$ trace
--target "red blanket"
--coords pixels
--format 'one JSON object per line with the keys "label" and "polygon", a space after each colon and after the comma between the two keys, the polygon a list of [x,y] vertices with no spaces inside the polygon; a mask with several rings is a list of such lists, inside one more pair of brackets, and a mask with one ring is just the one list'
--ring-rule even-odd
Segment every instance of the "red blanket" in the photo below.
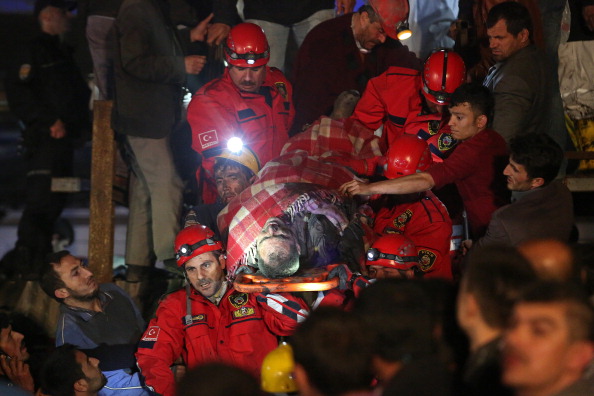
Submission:
{"label": "red blanket", "polygon": [[307,130],[291,138],[284,147],[280,157],[267,163],[259,173],[255,182],[232,201],[218,216],[218,224],[223,236],[228,228],[227,253],[227,266],[228,274],[233,275],[237,266],[245,262],[245,254],[253,247],[255,239],[268,218],[280,216],[303,191],[295,191],[284,187],[286,183],[313,183],[312,190],[325,189],[334,190],[355,177],[351,171],[340,165],[324,162],[324,157],[339,154],[363,158],[382,155],[379,139],[368,129],[357,123],[353,124],[333,120],[323,116]]}

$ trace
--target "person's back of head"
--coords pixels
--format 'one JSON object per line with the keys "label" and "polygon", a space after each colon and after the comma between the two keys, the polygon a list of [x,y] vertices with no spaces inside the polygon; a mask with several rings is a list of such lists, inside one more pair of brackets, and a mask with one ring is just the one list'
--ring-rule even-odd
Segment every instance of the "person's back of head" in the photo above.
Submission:
{"label": "person's back of head", "polygon": [[379,280],[364,290],[355,302],[354,313],[360,316],[368,326],[373,343],[373,351],[375,355],[388,362],[397,362],[408,361],[429,355],[437,351],[434,336],[434,314],[431,299],[421,285],[422,280],[386,278]]}
{"label": "person's back of head", "polygon": [[486,87],[479,83],[474,82],[472,83],[465,83],[461,85],[452,93],[450,107],[453,107],[468,103],[475,117],[485,115],[490,123],[493,117],[494,103],[494,99],[492,93]]}
{"label": "person's back of head", "polygon": [[298,328],[291,340],[295,363],[295,377],[301,395],[307,395],[316,393],[328,396],[340,395],[352,391],[360,391],[369,389],[373,378],[372,368],[371,339],[365,326],[358,318],[351,313],[345,312],[335,308],[321,307],[312,313]]}
{"label": "person's back of head", "polygon": [[189,396],[201,396],[205,395],[212,396],[258,396],[261,394],[258,382],[252,375],[239,368],[220,363],[213,362],[202,365],[188,371],[178,385],[176,390],[178,395]]}
{"label": "person's back of head", "polygon": [[[472,295],[476,302],[483,320],[490,328],[503,330],[509,319],[515,301],[529,282],[536,280],[536,274],[528,261],[513,247],[493,245],[476,249],[470,253],[469,260],[462,279],[460,292],[464,295]],[[458,315],[463,314],[459,310]],[[460,322],[465,321],[461,317]]]}
{"label": "person's back of head", "polygon": [[558,173],[563,159],[563,149],[549,136],[543,132],[541,133],[533,133],[517,136],[511,140],[509,145],[510,151],[510,159],[524,167],[530,179],[541,178],[544,180],[543,186],[554,180]]}
{"label": "person's back of head", "polygon": [[579,282],[579,272],[575,264],[572,250],[569,245],[559,240],[553,239],[532,239],[523,242],[518,245],[518,249],[523,256],[530,262],[540,279],[563,282],[574,281]]}
{"label": "person's back of head", "polygon": [[531,42],[533,39],[533,24],[532,19],[528,10],[524,5],[519,2],[513,1],[506,1],[493,6],[489,11],[486,22],[487,29],[490,29],[501,20],[506,21],[507,31],[514,36],[516,36],[524,29],[528,30]]}

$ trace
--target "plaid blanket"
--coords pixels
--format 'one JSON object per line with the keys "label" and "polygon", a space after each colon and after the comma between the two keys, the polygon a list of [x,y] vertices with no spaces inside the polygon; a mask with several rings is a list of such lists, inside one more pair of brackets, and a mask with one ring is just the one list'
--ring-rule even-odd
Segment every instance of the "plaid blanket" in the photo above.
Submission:
{"label": "plaid blanket", "polygon": [[[280,157],[267,163],[259,173],[254,183],[235,198],[218,216],[218,225],[223,235],[228,235],[227,244],[227,273],[232,276],[239,265],[245,264],[248,253],[254,249],[256,237],[269,218],[284,215],[288,209],[295,206],[295,201],[307,191],[336,190],[344,183],[353,179],[355,175],[349,170],[341,165],[324,162],[324,158],[330,155],[345,154],[363,158],[382,155],[380,140],[368,129],[357,123],[346,123],[322,117],[307,130],[291,138],[284,147]],[[301,183],[309,184],[309,187]]]}

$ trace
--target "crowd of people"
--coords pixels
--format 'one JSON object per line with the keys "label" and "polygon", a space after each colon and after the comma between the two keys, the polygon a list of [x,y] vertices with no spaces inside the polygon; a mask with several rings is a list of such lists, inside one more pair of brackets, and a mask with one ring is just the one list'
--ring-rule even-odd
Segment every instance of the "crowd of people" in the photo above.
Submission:
{"label": "crowd of people", "polygon": [[[51,178],[68,174],[73,151],[89,127],[88,91],[61,36],[68,30],[75,1],[37,0],[34,7],[42,32],[7,77],[7,97],[12,111],[22,120],[28,167],[27,198],[15,249],[2,259],[2,268],[38,282],[45,293],[60,304],[54,344],[32,354],[27,348],[30,331],[16,312],[0,311],[0,394],[38,396],[103,395],[161,396],[298,394],[303,396],[456,395],[580,396],[594,394],[594,248],[577,244],[572,195],[562,181],[567,138],[553,60],[541,43],[552,36],[536,1],[476,1],[476,56],[450,48],[436,48],[421,62],[397,37],[407,26],[408,0],[371,0],[355,12],[352,0],[322,1],[245,0],[244,21],[239,21],[233,0],[191,5],[186,16],[172,0],[128,0],[89,5],[87,32],[101,98],[113,100],[112,126],[130,173],[125,282],[143,284],[153,267],[169,269],[182,286],[168,290],[157,303],[137,295],[142,305],[113,283],[99,284],[85,259],[51,247],[52,228],[64,206],[64,196],[51,190]],[[220,76],[200,84],[186,108],[182,102],[189,81],[216,61],[208,46],[221,48],[225,66]],[[173,135],[185,130],[198,160],[189,181],[181,177]],[[291,30],[299,45],[291,75],[284,75],[286,41]],[[196,185],[192,202],[184,201],[187,184]],[[586,24],[594,2],[582,0]]]}

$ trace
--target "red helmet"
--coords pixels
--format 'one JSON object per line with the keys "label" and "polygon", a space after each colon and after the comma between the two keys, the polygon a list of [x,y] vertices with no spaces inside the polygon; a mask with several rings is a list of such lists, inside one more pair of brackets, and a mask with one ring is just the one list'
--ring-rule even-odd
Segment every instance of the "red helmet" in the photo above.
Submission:
{"label": "red helmet", "polygon": [[232,28],[228,35],[224,49],[225,53],[225,57],[228,64],[240,67],[256,67],[264,65],[268,63],[270,55],[269,47],[266,36],[262,28],[255,24],[251,23],[241,23]]}
{"label": "red helmet", "polygon": [[445,105],[449,104],[451,95],[465,80],[466,76],[466,70],[464,62],[460,55],[449,49],[437,49],[428,57],[424,64],[423,76],[423,85],[422,89],[425,96],[428,100],[439,105]]}
{"label": "red helmet", "polygon": [[427,170],[433,162],[430,150],[426,141],[415,135],[408,134],[404,134],[393,140],[387,153],[387,162],[384,174],[388,179],[393,179]]}
{"label": "red helmet", "polygon": [[212,251],[223,250],[223,246],[221,241],[217,240],[213,231],[203,225],[198,224],[189,226],[183,229],[177,234],[174,245],[175,251],[175,256],[178,266],[182,266],[189,260],[201,254]]}
{"label": "red helmet", "polygon": [[406,23],[409,12],[409,7],[408,0],[369,0],[369,4],[378,16],[383,29],[388,36],[394,39],[398,39],[398,31],[401,26]]}
{"label": "red helmet", "polygon": [[406,270],[418,265],[418,258],[417,251],[413,242],[403,235],[399,234],[387,234],[380,237],[367,252],[367,256],[366,265],[376,265]]}

